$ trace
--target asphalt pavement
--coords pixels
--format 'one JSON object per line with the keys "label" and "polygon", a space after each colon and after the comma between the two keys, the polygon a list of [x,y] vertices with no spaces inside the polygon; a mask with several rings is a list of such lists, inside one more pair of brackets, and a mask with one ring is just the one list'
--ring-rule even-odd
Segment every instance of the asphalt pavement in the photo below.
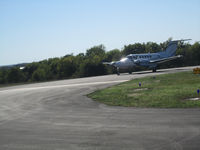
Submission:
{"label": "asphalt pavement", "polygon": [[109,106],[99,103],[87,98],[87,94],[93,91],[133,79],[148,76],[153,76],[161,74],[191,70],[195,67],[186,67],[182,68],[178,68],[159,70],[155,73],[148,71],[134,73],[131,75],[127,74],[102,76],[86,78],[74,79],[23,85],[10,87],[0,88],[0,150],[64,150],[68,149],[77,150],[121,150],[125,149],[132,150],[140,150],[147,149],[160,150],[181,149],[195,150],[200,149],[200,109],[196,108],[182,109],[166,109],[144,108],[122,107]]}

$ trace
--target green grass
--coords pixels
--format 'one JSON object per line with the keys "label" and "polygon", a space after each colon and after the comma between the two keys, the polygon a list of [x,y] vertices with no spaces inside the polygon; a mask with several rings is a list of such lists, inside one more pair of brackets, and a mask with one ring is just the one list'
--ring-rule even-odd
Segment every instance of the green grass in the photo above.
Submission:
{"label": "green grass", "polygon": [[[180,73],[161,75],[153,77],[147,77],[133,80],[123,83],[104,89],[96,91],[87,96],[97,101],[109,105],[121,106],[142,107],[148,107],[169,108],[181,108],[200,107],[200,100],[194,101],[187,99],[191,98],[198,97],[197,93],[197,89],[200,89],[200,75],[195,75],[191,72],[182,72]],[[143,85],[139,88],[139,82]]]}

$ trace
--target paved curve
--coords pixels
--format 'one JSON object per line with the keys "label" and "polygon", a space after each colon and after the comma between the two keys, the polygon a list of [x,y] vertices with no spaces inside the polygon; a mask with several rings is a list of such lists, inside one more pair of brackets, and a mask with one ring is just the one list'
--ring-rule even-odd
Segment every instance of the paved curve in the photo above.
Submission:
{"label": "paved curve", "polygon": [[44,150],[87,149],[91,150],[124,149],[167,149],[200,149],[200,109],[158,109],[136,108],[114,107],[107,106],[93,101],[86,97],[85,95],[97,89],[107,87],[134,78],[188,70],[192,70],[192,67],[161,70],[157,73],[143,72],[138,72],[131,75],[126,74],[119,76],[113,75],[58,81],[17,86],[4,88],[0,88],[0,149],[5,150]]}

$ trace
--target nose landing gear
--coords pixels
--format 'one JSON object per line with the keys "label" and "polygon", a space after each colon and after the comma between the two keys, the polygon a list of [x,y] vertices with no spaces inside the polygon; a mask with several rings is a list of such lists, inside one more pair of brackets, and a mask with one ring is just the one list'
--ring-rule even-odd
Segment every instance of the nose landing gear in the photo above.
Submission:
{"label": "nose landing gear", "polygon": [[156,69],[156,67],[152,69],[152,72],[156,72],[157,67]]}
{"label": "nose landing gear", "polygon": [[120,75],[119,67],[117,67],[117,75]]}

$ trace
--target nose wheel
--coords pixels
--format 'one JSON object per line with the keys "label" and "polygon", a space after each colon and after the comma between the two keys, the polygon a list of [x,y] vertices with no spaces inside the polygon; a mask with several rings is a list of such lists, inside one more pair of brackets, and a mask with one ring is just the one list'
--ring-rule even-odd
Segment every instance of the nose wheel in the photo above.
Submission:
{"label": "nose wheel", "polygon": [[152,72],[156,72],[156,68],[154,68],[153,67]]}
{"label": "nose wheel", "polygon": [[117,75],[120,75],[119,67],[117,67]]}

